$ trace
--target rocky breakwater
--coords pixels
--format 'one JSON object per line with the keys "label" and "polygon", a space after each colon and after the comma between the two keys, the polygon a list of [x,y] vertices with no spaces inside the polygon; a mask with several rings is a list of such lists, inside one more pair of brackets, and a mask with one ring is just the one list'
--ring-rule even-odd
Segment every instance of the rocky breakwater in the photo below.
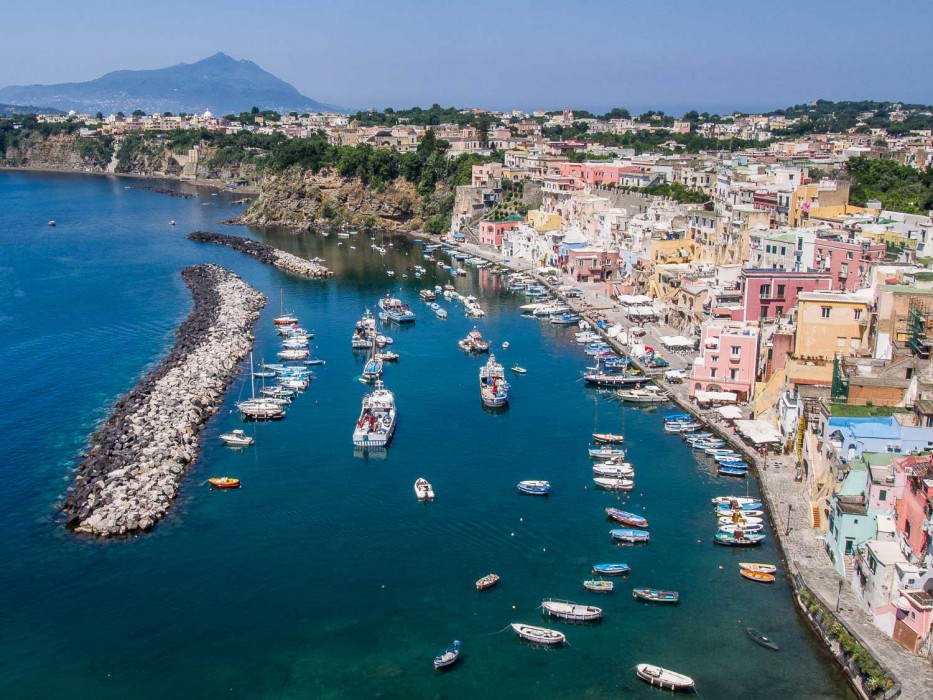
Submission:
{"label": "rocky breakwater", "polygon": [[333,272],[317,262],[307,260],[281,250],[253,240],[237,236],[204,231],[197,231],[188,235],[189,240],[199,242],[220,244],[234,249],[251,256],[264,263],[272,265],[286,272],[312,278],[321,278],[333,276]]}
{"label": "rocky breakwater", "polygon": [[167,357],[118,402],[106,422],[90,437],[90,449],[78,467],[76,478],[62,505],[69,526],[76,532],[105,537],[129,534],[150,528],[167,513],[188,467],[197,454],[199,430],[220,405],[226,388],[237,372],[237,367],[253,344],[252,326],[267,298],[235,274],[216,265],[199,265],[183,269],[182,276],[193,295],[194,308],[177,332],[178,339]]}

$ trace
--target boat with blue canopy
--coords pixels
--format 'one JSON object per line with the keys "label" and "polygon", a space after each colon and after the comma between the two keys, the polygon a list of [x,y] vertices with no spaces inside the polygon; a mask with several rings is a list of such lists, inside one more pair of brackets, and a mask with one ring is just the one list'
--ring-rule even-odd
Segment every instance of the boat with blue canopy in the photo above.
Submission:
{"label": "boat with blue canopy", "polygon": [[643,543],[650,541],[650,533],[645,530],[640,530],[625,528],[617,528],[610,530],[610,534],[613,540],[616,540],[629,543]]}
{"label": "boat with blue canopy", "polygon": [[604,563],[602,564],[597,564],[592,567],[592,573],[595,575],[616,576],[626,574],[630,572],[631,568],[628,564],[622,563]]}

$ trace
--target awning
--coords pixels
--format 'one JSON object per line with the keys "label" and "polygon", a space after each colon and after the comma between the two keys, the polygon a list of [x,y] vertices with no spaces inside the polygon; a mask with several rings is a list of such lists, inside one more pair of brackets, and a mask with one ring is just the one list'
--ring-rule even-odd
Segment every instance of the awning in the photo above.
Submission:
{"label": "awning", "polygon": [[735,420],[734,423],[739,434],[756,444],[774,443],[778,443],[782,442],[782,436],[772,425],[765,421],[759,420]]}
{"label": "awning", "polygon": [[729,403],[733,403],[737,401],[738,395],[733,392],[727,392],[705,391],[697,390],[694,396],[695,400],[700,403],[718,402]]}
{"label": "awning", "polygon": [[742,418],[742,411],[738,406],[732,405],[726,405],[728,406],[723,406],[716,409],[717,413],[723,418],[727,420],[734,420]]}

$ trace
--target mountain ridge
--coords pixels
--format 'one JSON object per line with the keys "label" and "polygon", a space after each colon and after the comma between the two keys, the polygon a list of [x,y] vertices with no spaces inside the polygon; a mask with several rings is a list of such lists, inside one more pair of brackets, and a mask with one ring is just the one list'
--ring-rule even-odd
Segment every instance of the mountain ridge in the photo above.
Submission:
{"label": "mountain ridge", "polygon": [[80,112],[130,112],[139,108],[148,113],[168,111],[174,112],[201,113],[208,110],[216,114],[237,113],[250,110],[254,106],[281,112],[342,111],[303,95],[293,86],[261,68],[253,61],[233,58],[221,51],[194,63],[181,63],[162,68],[140,70],[118,69],[89,81],[41,85],[8,86],[0,89],[0,102],[19,104],[40,104],[65,111],[74,109]]}

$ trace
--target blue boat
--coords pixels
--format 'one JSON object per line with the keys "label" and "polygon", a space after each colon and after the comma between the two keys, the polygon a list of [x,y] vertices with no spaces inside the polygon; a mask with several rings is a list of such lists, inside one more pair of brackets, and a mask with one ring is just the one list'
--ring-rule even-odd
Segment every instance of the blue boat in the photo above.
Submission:
{"label": "blue boat", "polygon": [[554,316],[553,314],[550,318],[550,323],[554,325],[572,325],[577,324],[581,319],[581,315],[569,313],[564,313]]}
{"label": "blue boat", "polygon": [[550,485],[548,481],[540,480],[526,480],[518,483],[517,488],[522,493],[541,496],[548,496],[550,489]]}
{"label": "blue boat", "polygon": [[648,542],[650,539],[649,531],[624,528],[610,529],[610,534],[612,539],[630,543],[637,543]]}
{"label": "blue boat", "polygon": [[434,666],[435,670],[451,666],[457,662],[459,658],[461,643],[459,640],[455,640],[446,650],[434,658]]}
{"label": "blue boat", "polygon": [[728,546],[754,546],[758,545],[765,539],[765,535],[758,533],[732,533],[719,531],[714,536],[714,541],[718,544]]}
{"label": "blue boat", "polygon": [[748,466],[731,466],[720,464],[718,468],[718,473],[724,476],[743,477],[747,475],[748,471]]}
{"label": "blue boat", "polygon": [[717,512],[728,514],[732,513],[735,510],[747,511],[754,510],[762,510],[762,504],[759,500],[745,503],[738,504],[738,507],[734,507],[727,504],[721,504],[716,507]]}
{"label": "blue boat", "polygon": [[378,358],[371,358],[365,364],[362,375],[367,382],[374,382],[382,376],[383,366],[383,361]]}
{"label": "blue boat", "polygon": [[622,563],[605,563],[603,564],[597,564],[593,566],[592,571],[593,575],[599,575],[614,576],[626,574],[631,570],[629,565]]}
{"label": "blue boat", "polygon": [[692,421],[693,419],[692,414],[686,413],[681,413],[679,414],[670,414],[664,417],[664,422],[677,422]]}
{"label": "blue boat", "polygon": [[735,460],[731,461],[725,461],[719,462],[719,466],[738,467],[743,467],[747,469],[749,466],[746,462],[739,460]]}
{"label": "blue boat", "polygon": [[409,323],[414,321],[416,317],[407,304],[396,298],[391,297],[388,293],[385,297],[379,300],[378,305],[387,319],[399,323]]}
{"label": "blue boat", "polygon": [[672,604],[676,605],[679,601],[679,593],[675,591],[671,591],[658,589],[644,588],[633,588],[633,597],[637,600],[648,602],[663,604]]}

